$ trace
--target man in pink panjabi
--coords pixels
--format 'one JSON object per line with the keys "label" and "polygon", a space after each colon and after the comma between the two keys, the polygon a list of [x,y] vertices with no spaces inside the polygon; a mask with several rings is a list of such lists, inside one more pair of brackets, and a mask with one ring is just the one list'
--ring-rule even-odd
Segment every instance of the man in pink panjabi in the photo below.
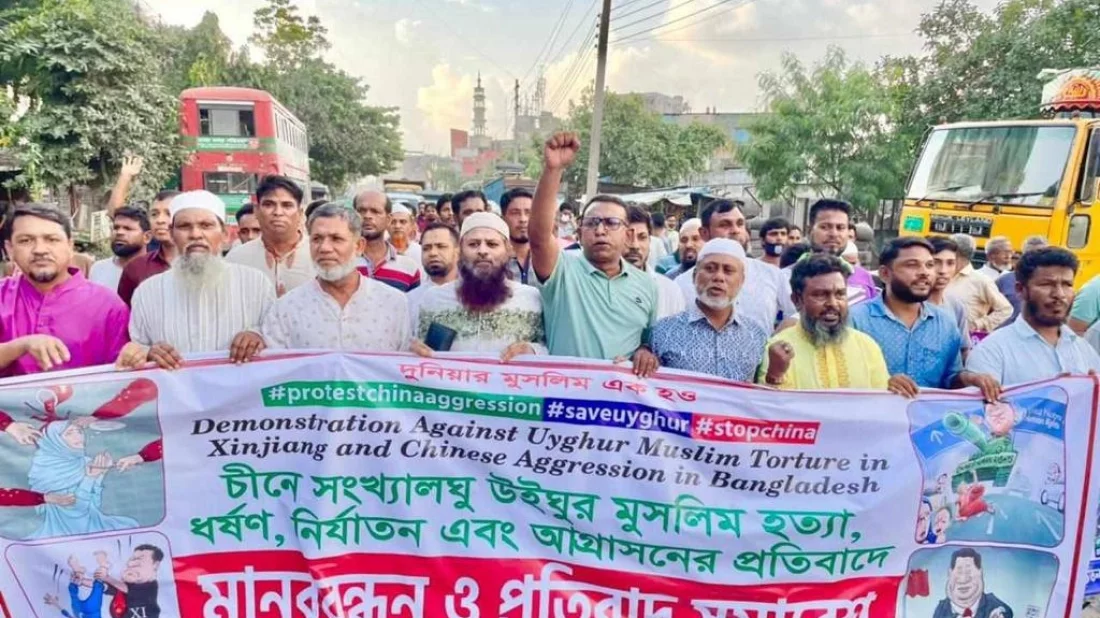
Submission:
{"label": "man in pink panjabi", "polygon": [[74,253],[70,220],[51,206],[25,205],[15,210],[11,222],[11,237],[7,242],[7,252],[18,266],[19,274],[0,280],[0,377],[5,377],[113,363],[128,340],[129,309],[113,291],[88,281],[72,263]]}

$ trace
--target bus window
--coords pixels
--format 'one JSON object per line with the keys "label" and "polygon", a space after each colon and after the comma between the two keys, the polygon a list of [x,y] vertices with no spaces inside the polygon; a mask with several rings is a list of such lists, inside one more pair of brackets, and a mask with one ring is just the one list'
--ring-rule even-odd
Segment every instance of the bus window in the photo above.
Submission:
{"label": "bus window", "polygon": [[1100,175],[1100,129],[1092,129],[1088,149],[1084,165],[1084,169],[1078,195],[1080,202],[1087,205],[1091,204],[1098,198],[1095,194],[1096,182]]}
{"label": "bus window", "polygon": [[253,194],[257,185],[255,174],[232,172],[207,172],[203,174],[204,188],[213,193],[222,195],[233,194]]}
{"label": "bus window", "polygon": [[239,107],[225,106],[204,106],[199,106],[200,130],[200,135],[205,136],[232,137],[255,137],[255,122],[253,110]]}

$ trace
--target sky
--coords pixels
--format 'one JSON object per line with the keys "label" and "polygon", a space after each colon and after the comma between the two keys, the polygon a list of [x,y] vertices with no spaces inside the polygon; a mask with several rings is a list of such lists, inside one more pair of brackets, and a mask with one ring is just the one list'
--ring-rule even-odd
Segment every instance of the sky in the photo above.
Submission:
{"label": "sky", "polygon": [[[370,85],[369,104],[399,107],[405,150],[447,154],[450,128],[469,129],[472,122],[472,93],[479,71],[486,89],[489,134],[502,138],[510,137],[514,80],[521,79],[521,96],[533,91],[539,72],[547,79],[548,106],[560,116],[568,113],[568,102],[595,78],[595,43],[582,47],[588,33],[593,32],[600,0],[295,0],[303,15],[316,15],[328,29],[332,47],[326,59]],[[695,112],[714,107],[720,112],[758,111],[762,105],[757,84],[761,73],[778,69],[783,53],[792,53],[809,65],[821,58],[830,45],[842,47],[852,59],[872,63],[884,55],[902,55],[919,52],[921,41],[914,33],[922,13],[932,10],[939,0],[613,0],[607,84],[615,92],[655,92],[683,96]],[[245,44],[252,29],[252,14],[265,0],[144,0],[166,23],[195,26],[206,11],[215,11],[226,34],[238,45]],[[976,0],[980,8],[990,10],[997,0]]]}

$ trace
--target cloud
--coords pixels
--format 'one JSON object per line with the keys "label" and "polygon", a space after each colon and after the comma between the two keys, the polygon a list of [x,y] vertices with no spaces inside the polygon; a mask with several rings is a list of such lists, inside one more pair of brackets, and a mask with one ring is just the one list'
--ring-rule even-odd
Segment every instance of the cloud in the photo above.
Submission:
{"label": "cloud", "polygon": [[401,44],[405,46],[411,45],[413,41],[413,30],[422,23],[420,20],[412,20],[408,18],[401,18],[395,23],[394,30],[395,39]]}
{"label": "cloud", "polygon": [[472,113],[472,93],[475,86],[476,78],[470,75],[457,73],[450,64],[442,63],[433,67],[431,73],[432,84],[417,89],[417,110],[422,114],[424,125],[432,130],[445,133],[451,128],[467,129],[471,125]]}
{"label": "cloud", "polygon": [[444,0],[448,4],[454,4],[479,10],[486,13],[492,13],[495,9],[491,6],[477,0]]}

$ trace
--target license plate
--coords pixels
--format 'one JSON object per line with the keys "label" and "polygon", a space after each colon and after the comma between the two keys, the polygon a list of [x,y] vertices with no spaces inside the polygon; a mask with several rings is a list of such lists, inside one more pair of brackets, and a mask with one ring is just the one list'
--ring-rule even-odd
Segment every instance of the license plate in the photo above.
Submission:
{"label": "license plate", "polygon": [[990,237],[992,225],[992,219],[977,217],[968,217],[933,215],[930,222],[930,230],[935,233],[946,234],[964,233],[977,238],[986,238]]}

